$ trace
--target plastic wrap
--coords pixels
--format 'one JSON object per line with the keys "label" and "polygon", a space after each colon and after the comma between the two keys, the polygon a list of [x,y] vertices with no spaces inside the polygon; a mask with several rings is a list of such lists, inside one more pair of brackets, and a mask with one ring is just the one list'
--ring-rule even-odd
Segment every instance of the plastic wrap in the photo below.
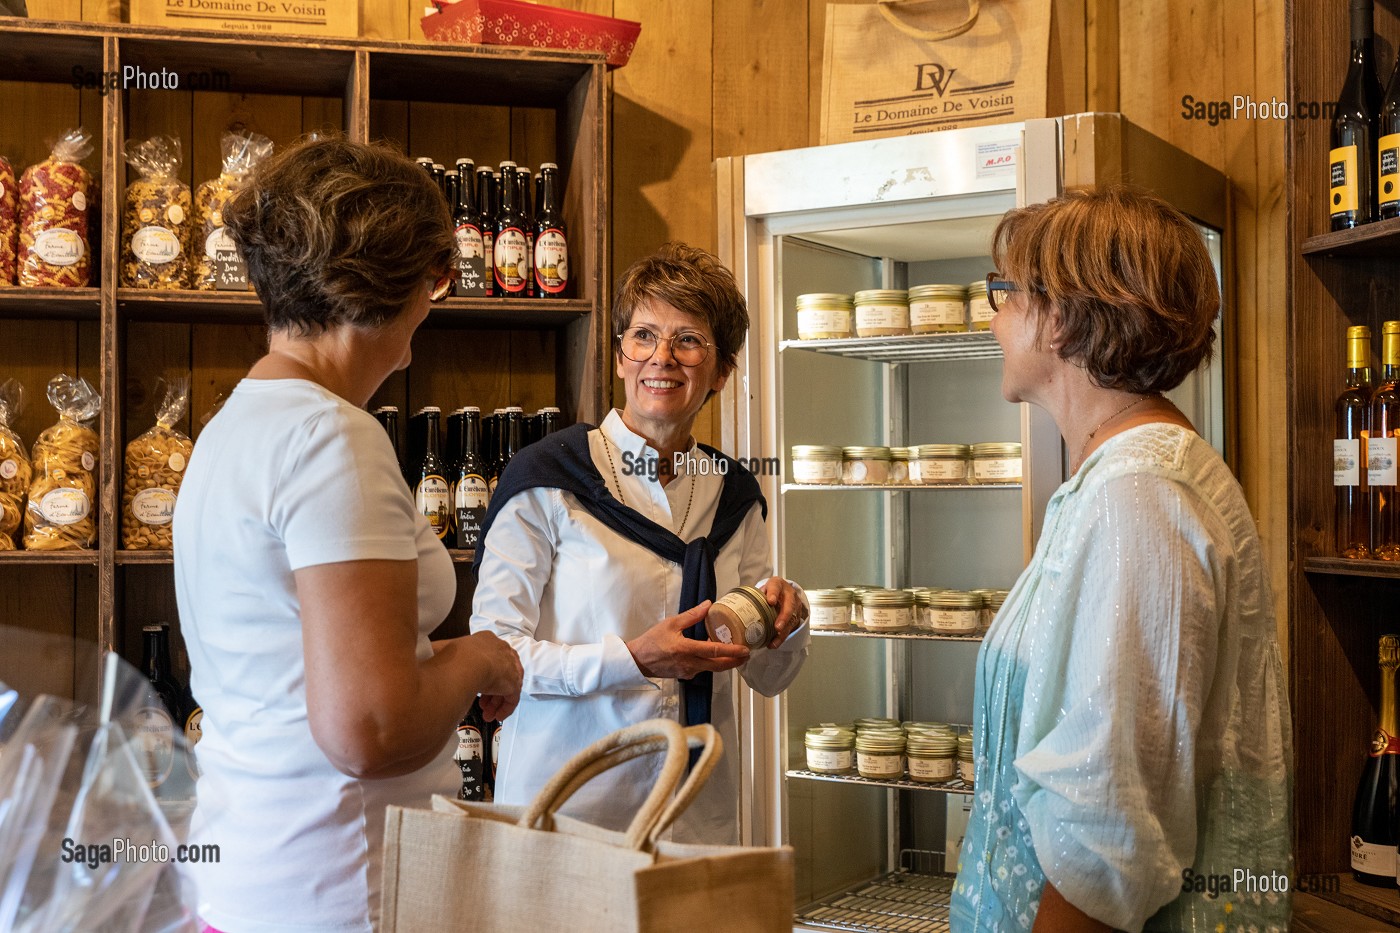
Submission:
{"label": "plastic wrap", "polygon": [[84,287],[89,284],[91,265],[89,242],[89,208],[95,206],[91,175],[80,163],[92,152],[89,134],[79,127],[67,133],[54,144],[49,158],[26,169],[20,181],[19,200],[20,219],[17,284],[31,287]]}
{"label": "plastic wrap", "polygon": [[19,216],[18,191],[17,180],[11,163],[0,155],[0,286],[13,285],[16,281]]}
{"label": "plastic wrap", "polygon": [[129,443],[125,449],[123,492],[122,547],[133,550],[171,549],[173,512],[183,474],[193,447],[190,438],[172,427],[184,416],[188,401],[189,379],[183,376],[170,380],[158,407],[156,425]]}
{"label": "plastic wrap", "polygon": [[14,550],[17,544],[17,535],[23,524],[24,505],[32,474],[29,456],[22,441],[11,427],[22,411],[24,398],[23,387],[11,378],[0,385],[0,550]]}
{"label": "plastic wrap", "polygon": [[189,272],[188,245],[191,210],[190,188],[177,177],[182,161],[180,141],[169,136],[155,136],[141,142],[129,141],[126,148],[126,161],[142,176],[128,185],[122,225],[121,284],[128,287],[158,289],[182,289],[186,287]]}
{"label": "plastic wrap", "polygon": [[97,528],[97,479],[99,440],[97,433],[82,423],[98,416],[102,399],[86,380],[61,374],[49,381],[47,396],[59,415],[59,421],[40,434],[33,446],[33,472],[25,515],[24,548],[30,550],[89,549],[95,545]]}
{"label": "plastic wrap", "polygon": [[193,255],[192,283],[195,288],[210,290],[217,288],[217,260],[231,252],[236,252],[236,247],[225,231],[222,214],[227,204],[242,186],[249,174],[273,149],[272,141],[258,134],[244,135],[230,132],[223,135],[222,142],[223,160],[221,173],[217,178],[202,182],[194,194]]}

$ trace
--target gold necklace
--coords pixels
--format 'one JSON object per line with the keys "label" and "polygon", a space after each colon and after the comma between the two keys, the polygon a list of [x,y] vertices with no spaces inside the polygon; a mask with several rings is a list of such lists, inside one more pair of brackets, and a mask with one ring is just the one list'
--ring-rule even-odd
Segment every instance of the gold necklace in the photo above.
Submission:
{"label": "gold necklace", "polygon": [[[618,494],[618,498],[622,505],[627,505],[620,479],[611,452],[611,443],[606,433],[599,430],[604,442],[605,450]],[[695,480],[692,476],[686,511],[679,527],[675,533],[677,537],[681,536],[689,517],[693,503]]]}
{"label": "gold necklace", "polygon": [[1098,424],[1088,435],[1080,450],[1078,460],[1082,466],[1088,447],[1100,429],[1113,420],[1135,406],[1155,396],[1150,394],[1138,397],[1114,412]]}

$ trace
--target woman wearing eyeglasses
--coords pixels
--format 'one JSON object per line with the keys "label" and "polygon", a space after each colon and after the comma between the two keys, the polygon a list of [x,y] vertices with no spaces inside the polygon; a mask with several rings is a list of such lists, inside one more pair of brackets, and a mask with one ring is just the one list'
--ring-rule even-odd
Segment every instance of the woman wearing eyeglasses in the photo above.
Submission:
{"label": "woman wearing eyeglasses", "polygon": [[489,716],[512,712],[522,677],[516,652],[489,632],[432,644],[427,639],[453,605],[456,583],[449,556],[415,507],[383,428],[363,407],[386,378],[409,364],[411,339],[434,298],[446,295],[455,245],[446,205],[432,180],[411,162],[388,149],[333,138],[299,143],[268,162],[223,213],[264,306],[269,346],[197,439],[174,512],[175,580],[181,627],[191,664],[191,689],[203,707],[197,803],[189,841],[219,846],[219,863],[191,866],[200,916],[213,930],[363,931],[376,929],[385,806],[427,806],[433,793],[451,794],[461,782],[449,738],[478,693]]}
{"label": "woman wearing eyeglasses", "polygon": [[[699,797],[674,827],[675,839],[726,844],[738,839],[739,762],[733,670],[763,695],[775,695],[791,682],[807,655],[806,601],[796,586],[774,575],[757,480],[733,460],[694,441],[691,428],[705,401],[727,384],[748,327],[747,308],[730,272],[704,250],[671,243],[625,271],[614,293],[616,373],[625,390],[625,408],[612,411],[597,428],[579,424],[524,449],[504,472],[482,532],[472,629],[496,632],[519,652],[525,671],[520,707],[502,729],[496,776],[496,801],[523,804],[577,751],[619,727],[656,717],[715,724],[729,750]],[[777,633],[770,644],[754,649],[706,640],[704,621],[712,600],[740,583],[758,587],[777,611]],[[645,757],[585,786],[563,811],[599,825],[624,827],[651,788],[659,762]]]}
{"label": "woman wearing eyeglasses", "polygon": [[1109,188],[1077,192],[1007,214],[995,232],[992,330],[1005,355],[1002,395],[1046,409],[1063,435],[1072,475],[1049,500],[1036,553],[996,617],[979,653],[974,700],[975,791],[952,900],[953,931],[1285,931],[1289,922],[1289,895],[1276,882],[1291,877],[1291,725],[1270,589],[1258,534],[1239,485],[1222,459],[1162,393],[1176,387],[1210,355],[1220,298],[1214,270],[1199,233],[1182,214],[1152,195]]}

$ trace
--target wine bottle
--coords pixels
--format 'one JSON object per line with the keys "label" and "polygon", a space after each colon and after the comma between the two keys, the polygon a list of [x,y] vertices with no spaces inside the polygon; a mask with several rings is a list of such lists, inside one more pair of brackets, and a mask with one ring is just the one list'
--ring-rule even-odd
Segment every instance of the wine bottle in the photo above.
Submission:
{"label": "wine bottle", "polygon": [[1379,114],[1378,125],[1377,162],[1378,184],[1377,190],[1378,214],[1381,220],[1400,216],[1400,57],[1398,57],[1386,90]]}
{"label": "wine bottle", "polygon": [[1351,864],[1355,879],[1364,884],[1392,887],[1396,884],[1396,837],[1397,794],[1400,790],[1400,719],[1396,706],[1396,672],[1400,665],[1400,635],[1384,635],[1379,641],[1379,659],[1381,678],[1379,720],[1354,801],[1351,844]]}
{"label": "wine bottle", "polygon": [[1347,328],[1347,388],[1335,402],[1334,477],[1336,551],[1340,557],[1359,559],[1370,558],[1369,499],[1366,478],[1366,439],[1368,434],[1371,396],[1371,372],[1369,364],[1370,329],[1364,325]]}
{"label": "wine bottle", "polygon": [[1400,501],[1396,498],[1400,487],[1400,479],[1397,475],[1397,448],[1400,437],[1400,321],[1385,321],[1382,326],[1382,370],[1381,381],[1372,398],[1367,442],[1367,484],[1371,502],[1371,523],[1372,557],[1379,560],[1400,561]]}
{"label": "wine bottle", "polygon": [[158,797],[187,796],[184,791],[188,786],[175,766],[181,764],[174,739],[177,729],[182,729],[185,719],[182,709],[182,689],[172,673],[168,625],[160,624],[143,626],[143,651],[142,670],[149,684],[155,702],[148,702],[137,710],[138,751],[148,784]]}
{"label": "wine bottle", "polygon": [[418,511],[427,518],[435,535],[440,539],[445,539],[450,529],[450,491],[447,480],[448,472],[439,451],[439,408],[431,406],[422,409],[419,414],[426,415],[425,423],[424,448],[412,471],[415,504]]}
{"label": "wine bottle", "polygon": [[474,698],[471,706],[457,728],[458,745],[453,757],[461,770],[462,783],[457,799],[468,801],[484,801],[486,797],[486,740],[487,725],[481,710],[479,698]]}
{"label": "wine bottle", "polygon": [[1376,220],[1375,173],[1376,135],[1382,92],[1376,73],[1374,47],[1373,0],[1349,0],[1351,47],[1350,62],[1331,127],[1329,156],[1331,229],[1335,231],[1354,227]]}

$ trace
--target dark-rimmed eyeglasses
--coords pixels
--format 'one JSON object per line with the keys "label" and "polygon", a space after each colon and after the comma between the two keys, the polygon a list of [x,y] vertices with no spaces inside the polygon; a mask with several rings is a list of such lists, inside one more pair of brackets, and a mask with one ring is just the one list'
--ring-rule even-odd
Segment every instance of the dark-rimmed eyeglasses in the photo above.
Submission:
{"label": "dark-rimmed eyeglasses", "polygon": [[1002,308],[1007,296],[1011,293],[1020,292],[1021,288],[1014,283],[1001,277],[998,272],[987,273],[986,279],[987,297],[993,312],[999,312]]}
{"label": "dark-rimmed eyeglasses", "polygon": [[454,278],[450,270],[441,275],[435,282],[430,292],[430,301],[434,303],[441,302],[451,295]]}
{"label": "dark-rimmed eyeglasses", "polygon": [[701,334],[691,331],[683,331],[668,337],[660,336],[646,326],[635,326],[618,335],[621,351],[624,357],[634,362],[646,362],[652,358],[661,342],[667,342],[672,358],[681,366],[696,367],[705,361],[713,344],[707,342]]}

